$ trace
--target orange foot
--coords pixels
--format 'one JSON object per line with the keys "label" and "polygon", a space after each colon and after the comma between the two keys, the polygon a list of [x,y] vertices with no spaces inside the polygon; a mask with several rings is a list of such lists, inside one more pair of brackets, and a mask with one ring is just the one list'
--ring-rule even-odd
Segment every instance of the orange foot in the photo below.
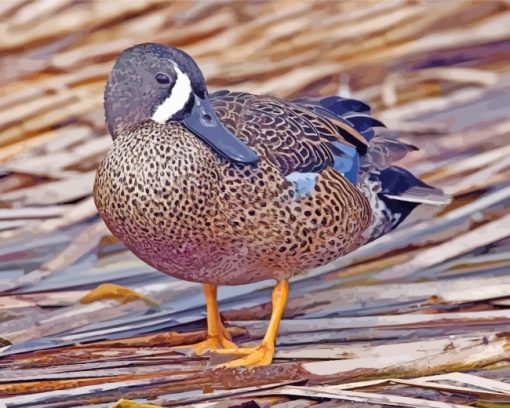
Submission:
{"label": "orange foot", "polygon": [[275,349],[275,342],[280,322],[288,296],[288,283],[285,279],[278,282],[273,291],[272,300],[273,310],[267,331],[260,345],[254,348],[245,348],[218,350],[215,352],[218,354],[245,354],[245,356],[223,364],[218,365],[218,367],[239,367],[243,366],[248,367],[266,366],[271,364]]}
{"label": "orange foot", "polygon": [[216,350],[215,353],[221,355],[244,354],[245,356],[226,363],[220,364],[216,367],[223,367],[227,368],[238,367],[251,367],[266,366],[271,364],[275,350],[274,346],[269,346],[267,343],[263,342],[257,347],[249,348],[240,348]]}
{"label": "orange foot", "polygon": [[177,346],[173,348],[180,349],[193,349],[195,355],[201,355],[208,351],[215,351],[222,348],[237,349],[237,347],[231,340],[231,336],[225,328],[221,320],[217,303],[217,286],[210,284],[204,284],[203,287],[206,300],[207,310],[207,322],[208,326],[207,335],[207,339],[196,344]]}
{"label": "orange foot", "polygon": [[228,332],[223,326],[220,327],[221,335],[214,335],[208,334],[207,339],[197,343],[189,345],[183,345],[172,347],[175,349],[192,349],[195,355],[202,355],[207,352],[211,351],[215,352],[220,351],[224,349],[235,350],[238,348],[231,340],[230,334]]}

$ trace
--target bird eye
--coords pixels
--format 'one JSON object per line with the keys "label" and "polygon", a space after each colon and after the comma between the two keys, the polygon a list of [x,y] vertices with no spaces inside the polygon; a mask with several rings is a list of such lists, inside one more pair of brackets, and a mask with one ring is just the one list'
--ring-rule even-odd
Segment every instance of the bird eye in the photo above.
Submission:
{"label": "bird eye", "polygon": [[161,84],[168,84],[170,83],[170,79],[167,75],[162,73],[157,73],[155,77],[156,81]]}
{"label": "bird eye", "polygon": [[212,123],[212,118],[207,112],[205,115],[204,113],[204,118],[208,123]]}

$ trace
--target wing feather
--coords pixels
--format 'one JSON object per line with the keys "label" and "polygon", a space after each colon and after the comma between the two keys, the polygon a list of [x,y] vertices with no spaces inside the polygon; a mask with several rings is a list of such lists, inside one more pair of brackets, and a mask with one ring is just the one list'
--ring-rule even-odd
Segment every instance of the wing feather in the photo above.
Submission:
{"label": "wing feather", "polygon": [[[370,123],[380,125],[379,121],[370,122],[371,118],[367,113],[368,105],[354,100],[345,100],[335,97],[319,99],[304,99],[292,101],[283,100],[270,96],[257,96],[245,93],[220,91],[210,96],[220,119],[244,142],[262,151],[268,159],[279,167],[284,176],[297,172],[309,173],[320,172],[329,167],[335,168],[355,183],[358,177],[360,160],[359,156],[366,154],[369,143],[368,139],[356,128],[356,124],[338,114],[335,109],[344,113],[355,122],[364,123],[364,131]],[[359,110],[355,113],[352,109]]]}

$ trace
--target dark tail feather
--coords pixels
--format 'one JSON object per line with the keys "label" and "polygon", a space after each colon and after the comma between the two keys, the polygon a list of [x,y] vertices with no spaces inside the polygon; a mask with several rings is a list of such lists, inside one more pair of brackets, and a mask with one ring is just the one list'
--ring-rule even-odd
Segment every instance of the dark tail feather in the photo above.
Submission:
{"label": "dark tail feather", "polygon": [[319,106],[328,110],[334,113],[339,116],[345,114],[349,112],[370,113],[370,106],[363,102],[358,100],[339,97],[337,96],[328,96],[330,97],[303,98],[295,99],[294,102],[302,104],[312,105]]}
{"label": "dark tail feather", "polygon": [[397,221],[392,225],[392,229],[396,228],[419,204],[440,205],[446,205],[450,203],[451,198],[440,190],[432,187],[420,180],[408,171],[402,168],[394,166],[390,166],[374,175],[380,181],[382,189],[378,195],[387,207],[396,217]]}
{"label": "dark tail feather", "polygon": [[326,117],[340,119],[354,128],[368,141],[374,137],[375,133],[373,127],[384,127],[383,123],[375,119],[370,116],[370,106],[361,101],[353,99],[349,99],[336,96],[322,98],[302,98],[294,100],[293,102],[300,104]]}

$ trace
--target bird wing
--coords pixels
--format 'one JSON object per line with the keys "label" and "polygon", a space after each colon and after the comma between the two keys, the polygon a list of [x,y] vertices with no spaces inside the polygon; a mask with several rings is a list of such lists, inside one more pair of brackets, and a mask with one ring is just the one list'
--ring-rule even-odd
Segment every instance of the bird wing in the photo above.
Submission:
{"label": "bird wing", "polygon": [[356,184],[360,169],[360,157],[367,153],[369,142],[374,133],[372,127],[384,125],[369,115],[368,105],[358,101],[336,97],[317,99],[301,99],[289,101],[265,95],[257,96],[251,94],[225,91],[219,91],[210,96],[218,115],[228,129],[233,132],[244,142],[262,152],[267,160],[278,166],[284,176],[297,172],[306,174],[319,173],[328,167],[333,167]]}
{"label": "bird wing", "polygon": [[[310,188],[311,180],[315,180],[314,174],[322,173],[326,168],[332,168],[356,185],[362,174],[379,180],[383,187],[388,186],[381,194],[395,200],[429,203],[444,205],[450,198],[440,191],[421,182],[409,172],[396,168],[392,164],[417,148],[392,137],[385,136],[375,132],[374,128],[385,127],[383,123],[373,118],[368,105],[361,101],[333,96],[321,98],[303,98],[290,101],[264,95],[257,96],[251,94],[222,90],[211,95],[214,107],[223,123],[244,142],[261,152],[265,158],[277,166],[284,177],[289,176],[306,190]],[[406,174],[404,183],[402,173]]]}

